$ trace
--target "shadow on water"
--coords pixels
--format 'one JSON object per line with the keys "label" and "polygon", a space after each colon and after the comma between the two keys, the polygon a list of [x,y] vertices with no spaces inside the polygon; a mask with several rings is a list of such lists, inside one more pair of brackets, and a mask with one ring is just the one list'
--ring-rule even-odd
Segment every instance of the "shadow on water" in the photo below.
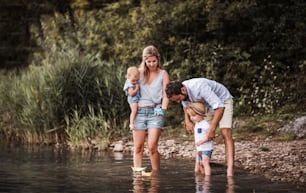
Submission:
{"label": "shadow on water", "polygon": [[[89,192],[93,193],[112,192],[155,193],[159,192],[164,193],[173,192],[178,193],[182,192],[211,193],[225,192],[227,193],[250,192],[255,193],[259,192],[280,193],[297,193],[306,192],[306,189],[298,188],[289,184],[272,182],[264,178],[248,174],[244,171],[238,170],[234,178],[227,178],[225,173],[226,169],[222,166],[212,164],[212,177],[206,177],[199,175],[195,176],[193,170],[194,165],[193,161],[170,159],[172,160],[161,160],[161,169],[160,173],[147,176],[133,175],[131,170],[132,158],[130,155],[107,153],[92,152],[78,153],[71,153],[67,151],[56,151],[51,148],[23,148],[19,147],[7,148],[0,146],[0,193],[15,193],[19,192],[28,193],[57,193],[61,192],[70,193],[79,193]],[[144,160],[144,166],[150,166],[147,156]]]}

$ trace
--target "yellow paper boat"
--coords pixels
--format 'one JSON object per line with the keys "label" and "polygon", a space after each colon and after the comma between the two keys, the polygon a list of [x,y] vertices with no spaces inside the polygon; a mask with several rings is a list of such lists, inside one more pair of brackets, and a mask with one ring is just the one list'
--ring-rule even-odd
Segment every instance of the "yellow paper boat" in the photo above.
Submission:
{"label": "yellow paper boat", "polygon": [[134,173],[135,172],[144,172],[146,168],[147,167],[131,167]]}

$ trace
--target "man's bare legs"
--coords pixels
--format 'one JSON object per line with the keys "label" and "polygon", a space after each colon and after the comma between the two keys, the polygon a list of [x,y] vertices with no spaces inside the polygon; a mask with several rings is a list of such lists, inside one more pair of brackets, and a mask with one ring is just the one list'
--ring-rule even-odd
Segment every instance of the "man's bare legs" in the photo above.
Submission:
{"label": "man's bare legs", "polygon": [[235,152],[234,143],[231,132],[231,129],[229,128],[220,128],[223,138],[225,145],[226,160],[227,164],[227,176],[234,176],[234,156]]}

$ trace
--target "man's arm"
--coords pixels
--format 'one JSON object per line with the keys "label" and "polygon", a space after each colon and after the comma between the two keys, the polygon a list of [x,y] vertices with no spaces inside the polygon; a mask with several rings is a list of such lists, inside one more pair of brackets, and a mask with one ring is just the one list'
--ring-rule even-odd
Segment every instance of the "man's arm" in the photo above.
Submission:
{"label": "man's arm", "polygon": [[214,114],[212,119],[210,123],[210,126],[209,131],[207,137],[210,141],[211,140],[215,137],[215,131],[219,122],[221,119],[222,118],[225,107],[220,107],[214,110]]}

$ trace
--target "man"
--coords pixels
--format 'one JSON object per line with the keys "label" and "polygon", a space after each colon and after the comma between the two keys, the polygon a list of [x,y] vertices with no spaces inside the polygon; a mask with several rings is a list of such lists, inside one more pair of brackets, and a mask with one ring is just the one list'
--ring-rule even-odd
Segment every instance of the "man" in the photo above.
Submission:
{"label": "man", "polygon": [[185,127],[188,131],[192,131],[194,126],[193,122],[189,118],[185,110],[185,108],[189,103],[194,102],[203,102],[209,108],[207,114],[207,121],[209,121],[210,125],[209,131],[207,136],[209,140],[213,140],[215,136],[215,131],[219,123],[219,127],[224,140],[225,146],[226,157],[227,165],[227,176],[234,176],[234,143],[231,132],[232,125],[233,111],[233,97],[227,88],[223,85],[215,81],[204,78],[193,78],[193,79],[182,81],[184,82],[174,81],[167,84],[166,88],[166,92],[167,96],[170,100],[175,101],[182,104],[184,108],[185,120]]}

